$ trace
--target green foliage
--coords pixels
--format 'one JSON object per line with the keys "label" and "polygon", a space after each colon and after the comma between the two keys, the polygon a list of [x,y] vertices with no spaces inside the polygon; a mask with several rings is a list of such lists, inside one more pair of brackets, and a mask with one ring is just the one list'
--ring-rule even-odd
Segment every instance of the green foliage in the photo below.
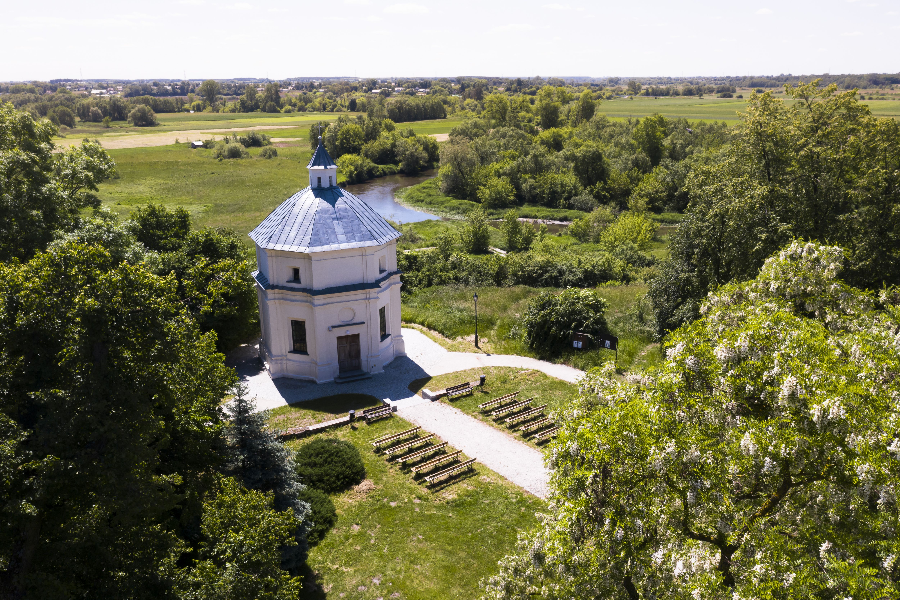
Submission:
{"label": "green foliage", "polygon": [[313,546],[320,542],[333,527],[337,520],[337,514],[335,506],[329,495],[318,489],[307,487],[300,492],[298,496],[299,500],[309,505],[310,509],[309,519],[310,524],[307,536],[308,543]]}
{"label": "green foliage", "polygon": [[13,458],[0,469],[13,479],[0,484],[0,493],[6,494],[0,507],[0,581],[12,597],[158,597],[168,585],[163,566],[188,534],[181,528],[199,517],[195,501],[205,493],[218,466],[219,404],[236,377],[216,352],[214,336],[202,334],[183,309],[172,279],[155,276],[141,266],[115,261],[104,249],[68,242],[24,264],[0,265],[0,425],[9,436],[0,445]]}
{"label": "green foliage", "polygon": [[503,208],[514,205],[515,200],[515,189],[507,177],[489,177],[477,188],[477,196],[479,201],[487,208]]}
{"label": "green foliage", "polygon": [[556,353],[569,345],[573,333],[582,332],[591,337],[608,332],[605,314],[607,303],[597,290],[568,288],[559,292],[552,290],[545,291],[530,301],[522,320],[524,338],[529,347],[543,353]]}
{"label": "green foliage", "polygon": [[0,216],[0,260],[6,261],[12,258],[27,260],[51,241],[54,232],[74,225],[82,208],[99,207],[99,201],[95,194],[98,184],[116,174],[115,164],[97,142],[84,141],[80,146],[73,146],[55,155],[52,139],[56,129],[47,121],[35,121],[29,113],[17,112],[10,103],[0,103]]}
{"label": "green foliage", "polygon": [[214,156],[217,160],[249,158],[249,154],[242,144],[238,143],[233,143],[217,142],[214,151]]}
{"label": "green foliage", "polygon": [[900,126],[895,120],[874,118],[866,107],[858,103],[854,92],[838,93],[834,87],[822,88],[815,83],[786,89],[787,96],[797,101],[789,105],[769,93],[753,96],[732,144],[720,161],[697,165],[687,182],[692,204],[671,241],[671,257],[651,290],[661,334],[697,316],[698,303],[708,291],[726,283],[754,276],[766,257],[795,236],[839,245],[848,249],[847,279],[855,285],[874,288],[900,282],[900,222],[895,218],[900,205],[896,191],[900,186]]}
{"label": "green foliage", "polygon": [[338,158],[336,162],[340,173],[346,178],[347,183],[361,183],[373,177],[376,172],[376,165],[366,158],[355,154],[344,154]]}
{"label": "green foliage", "polygon": [[530,248],[535,237],[535,230],[530,223],[519,222],[516,211],[511,210],[504,215],[501,229],[505,237],[507,250],[512,251],[526,250]]}
{"label": "green foliage", "polygon": [[522,539],[517,554],[501,562],[500,574],[487,583],[488,598],[523,598],[532,589],[548,590],[544,598],[576,598],[584,588],[599,597],[664,597],[681,598],[892,597],[900,593],[896,573],[898,505],[893,490],[900,484],[898,395],[900,379],[893,375],[900,360],[895,338],[900,322],[900,295],[892,288],[876,298],[837,279],[844,254],[837,248],[797,242],[768,259],[756,279],[719,288],[704,305],[703,318],[672,333],[665,362],[658,370],[621,380],[611,367],[587,375],[573,409],[557,416],[565,425],[550,449],[552,510],[538,531]]}
{"label": "green foliage", "polygon": [[488,251],[490,240],[490,234],[489,227],[485,213],[482,209],[477,208],[470,211],[466,218],[466,223],[461,233],[461,241],[464,248],[469,254],[483,254]]}
{"label": "green foliage", "polygon": [[453,254],[444,260],[437,250],[405,253],[398,254],[398,266],[402,272],[403,291],[408,294],[424,288],[454,284],[503,286],[522,285],[537,287],[592,287],[613,281],[629,281],[635,276],[625,262],[607,252],[594,252],[585,255],[533,250],[502,256],[493,254],[485,255]]}
{"label": "green foliage", "polygon": [[218,94],[220,93],[221,87],[217,81],[209,79],[203,82],[197,90],[204,99],[208,106],[216,105]]}
{"label": "green foliage", "polygon": [[223,478],[214,498],[204,502],[201,528],[203,542],[191,567],[179,570],[176,590],[181,598],[203,600],[295,600],[301,589],[301,579],[281,569],[279,547],[293,542],[293,533],[299,523],[291,512],[278,512],[272,508],[272,495],[245,489],[232,478]]}
{"label": "green foliage", "polygon": [[639,250],[646,250],[658,231],[658,225],[641,213],[624,212],[619,215],[616,220],[604,229],[599,237],[599,245],[611,251],[622,244],[629,243]]}
{"label": "green foliage", "polygon": [[567,233],[582,243],[593,242],[597,242],[604,231],[616,218],[612,211],[608,207],[602,206],[592,211],[590,215],[580,219],[576,219],[568,228]]}
{"label": "green foliage", "polygon": [[128,225],[131,231],[139,242],[152,251],[161,252],[175,251],[180,249],[191,230],[190,215],[184,208],[179,207],[171,211],[167,210],[162,204],[156,205],[151,203],[132,212]]}
{"label": "green foliage", "polygon": [[277,149],[271,146],[267,146],[262,149],[259,154],[260,157],[266,159],[276,158],[278,155]]}
{"label": "green foliage", "polygon": [[261,134],[255,131],[251,131],[244,135],[239,137],[235,136],[238,141],[244,148],[269,146],[271,143],[270,137],[265,134]]}
{"label": "green foliage", "polygon": [[128,122],[138,127],[154,126],[158,124],[158,120],[154,111],[145,105],[137,105],[128,115]]}
{"label": "green foliage", "polygon": [[300,446],[295,455],[296,471],[302,483],[310,487],[329,493],[341,492],[361,482],[365,477],[365,469],[358,450],[352,444],[331,438],[317,438]]}

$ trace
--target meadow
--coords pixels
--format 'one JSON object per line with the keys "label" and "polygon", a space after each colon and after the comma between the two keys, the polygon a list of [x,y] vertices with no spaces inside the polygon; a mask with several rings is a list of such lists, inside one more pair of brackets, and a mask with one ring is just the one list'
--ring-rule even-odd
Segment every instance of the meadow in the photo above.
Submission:
{"label": "meadow", "polygon": [[[432,490],[416,482],[407,469],[389,462],[372,451],[371,441],[384,435],[409,429],[411,424],[397,417],[368,424],[361,423],[319,434],[352,442],[359,450],[366,468],[366,479],[361,485],[332,497],[338,513],[337,525],[310,552],[308,563],[310,569],[301,599],[341,598],[367,600],[394,598],[399,600],[468,599],[480,596],[479,581],[497,571],[497,561],[513,549],[518,533],[537,525],[536,513],[546,510],[546,504],[480,464],[470,473]],[[343,409],[361,408],[379,403],[375,397],[358,395],[323,398],[316,404],[306,402],[273,410],[269,415],[271,425],[280,428],[321,420],[329,405]],[[288,442],[295,449],[308,440]]]}
{"label": "meadow", "polygon": [[[616,354],[607,350],[594,349],[585,351],[569,349],[555,356],[539,356],[520,339],[519,324],[530,300],[541,293],[544,289],[525,286],[499,287],[440,286],[421,290],[403,299],[402,321],[424,327],[426,335],[450,350],[530,356],[568,365],[584,370],[616,360]],[[661,354],[646,321],[648,315],[642,301],[647,289],[645,284],[605,286],[598,288],[601,296],[608,301],[607,317],[610,332],[619,338],[617,366],[621,372],[639,370],[659,362]],[[473,296],[478,293],[478,327],[480,348],[474,348],[475,314]]]}

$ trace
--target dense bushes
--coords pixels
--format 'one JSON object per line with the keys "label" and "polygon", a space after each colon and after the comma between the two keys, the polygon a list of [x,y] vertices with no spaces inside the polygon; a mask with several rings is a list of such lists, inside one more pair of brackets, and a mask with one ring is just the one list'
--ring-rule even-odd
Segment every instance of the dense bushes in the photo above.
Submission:
{"label": "dense bushes", "polygon": [[216,144],[214,151],[214,157],[219,160],[230,159],[237,159],[249,157],[249,154],[244,147],[239,143],[230,143],[220,142]]}
{"label": "dense bushes", "polygon": [[259,156],[262,158],[269,159],[277,157],[278,155],[277,149],[271,146],[267,146],[261,150]]}
{"label": "dense bushes", "polygon": [[255,131],[251,131],[245,136],[235,136],[236,139],[244,148],[269,146],[271,143],[270,137],[265,134],[261,134]]}
{"label": "dense bushes", "polygon": [[605,316],[607,302],[595,290],[569,288],[559,292],[547,290],[530,301],[522,322],[525,340],[530,348],[545,352],[556,352],[567,346],[573,333],[582,332],[591,337],[608,332]]}
{"label": "dense bushes", "polygon": [[398,267],[402,271],[403,293],[410,293],[416,290],[437,285],[459,284],[464,285],[490,285],[499,286],[526,285],[536,287],[571,287],[586,288],[612,281],[628,282],[634,277],[627,262],[603,251],[588,255],[550,253],[541,250],[511,254],[506,256],[453,254],[444,259],[438,250],[398,253]]}
{"label": "dense bushes", "polygon": [[[138,127],[154,126],[158,123],[155,112],[145,105],[139,105],[132,110],[128,115],[128,121]],[[102,120],[102,114],[96,120],[98,121]]]}
{"label": "dense bushes", "polygon": [[307,487],[297,495],[299,500],[308,504],[310,508],[308,519],[310,524],[305,536],[309,545],[314,545],[321,541],[334,525],[337,519],[336,508],[330,497],[323,491],[311,487]]}
{"label": "dense bushes", "polygon": [[358,450],[351,443],[331,438],[319,438],[311,441],[300,447],[295,456],[296,469],[302,483],[308,486],[330,493],[340,492],[362,481],[365,476],[365,468]]}

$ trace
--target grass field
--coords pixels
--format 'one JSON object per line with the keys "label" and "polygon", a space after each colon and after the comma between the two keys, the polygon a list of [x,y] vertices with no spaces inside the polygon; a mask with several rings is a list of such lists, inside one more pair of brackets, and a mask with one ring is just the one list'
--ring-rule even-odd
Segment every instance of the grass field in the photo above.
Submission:
{"label": "grass field", "polygon": [[[543,501],[525,492],[479,463],[473,472],[433,491],[416,482],[408,471],[388,462],[373,452],[370,442],[378,437],[408,429],[412,424],[396,417],[368,425],[362,424],[330,431],[321,435],[350,441],[360,450],[366,469],[366,482],[356,488],[332,497],[338,511],[338,521],[322,542],[311,550],[308,561],[314,580],[306,583],[301,598],[319,600],[344,598],[356,600],[395,599],[399,600],[470,599],[480,596],[479,581],[497,571],[497,561],[512,550],[519,532],[533,527],[537,521],[534,513],[547,509]],[[369,396],[340,396],[320,399],[314,407],[308,402],[277,409],[270,414],[270,422],[279,428],[321,419],[330,402],[343,409],[368,407],[379,400]],[[288,442],[294,448],[307,440]]]}
{"label": "grass field", "polygon": [[[478,351],[474,346],[475,320],[473,294],[479,295],[478,324],[481,352],[500,354],[514,354],[547,359],[585,370],[615,359],[615,354],[605,350],[576,351],[568,350],[555,357],[539,357],[523,343],[517,334],[519,325],[529,300],[539,294],[543,289],[524,286],[504,287],[444,287],[427,288],[404,298],[402,305],[402,321],[417,324],[438,334],[430,337],[453,351]],[[640,370],[660,361],[658,345],[653,342],[650,332],[643,327],[640,300],[646,293],[646,286],[642,284],[599,287],[601,295],[609,302],[607,319],[611,333],[619,338],[618,369],[625,371]]]}
{"label": "grass field", "polygon": [[[738,112],[746,111],[748,104],[748,94],[742,99],[729,99],[685,97],[654,98],[650,97],[636,97],[632,99],[619,99],[603,101],[597,106],[597,113],[619,119],[631,117],[641,118],[657,113],[670,118],[684,118],[694,121],[724,121],[731,125],[739,122]],[[900,118],[900,100],[873,100],[861,102],[868,105],[874,115],[883,117]],[[775,96],[783,98],[783,93]],[[785,102],[792,103],[792,99]]]}
{"label": "grass field", "polygon": [[111,150],[110,154],[116,162],[120,177],[100,185],[99,195],[103,204],[118,214],[125,216],[138,206],[151,202],[170,207],[183,206],[191,213],[197,226],[225,226],[242,233],[248,233],[285,199],[308,184],[308,174],[305,166],[312,152],[305,148],[278,148],[278,157],[270,160],[258,158],[259,148],[250,149],[251,158],[216,161],[211,150],[202,149],[192,150],[185,144],[158,147]]}
{"label": "grass field", "polygon": [[506,367],[485,367],[418,380],[411,386],[411,390],[418,393],[422,388],[437,390],[466,381],[476,381],[482,374],[486,376],[485,384],[476,388],[472,394],[460,397],[451,401],[443,400],[454,407],[499,430],[504,431],[535,448],[539,448],[547,444],[537,445],[496,421],[478,409],[479,404],[513,392],[519,391],[518,400],[534,399],[533,406],[548,405],[545,414],[566,410],[571,400],[578,392],[578,386],[549,376],[539,371]]}

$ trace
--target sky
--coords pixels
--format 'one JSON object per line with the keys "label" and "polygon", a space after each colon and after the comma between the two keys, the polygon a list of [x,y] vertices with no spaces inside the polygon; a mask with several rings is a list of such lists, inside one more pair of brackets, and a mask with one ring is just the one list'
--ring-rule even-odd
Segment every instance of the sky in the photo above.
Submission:
{"label": "sky", "polygon": [[900,72],[900,0],[701,0],[675,1],[625,0],[594,2],[571,0],[461,0],[434,2],[423,0],[159,0],[136,2],[129,0],[0,0],[0,81],[48,80],[57,78],[192,79],[247,77],[425,77],[485,75],[511,77],[589,76],[602,77],[753,75]]}

